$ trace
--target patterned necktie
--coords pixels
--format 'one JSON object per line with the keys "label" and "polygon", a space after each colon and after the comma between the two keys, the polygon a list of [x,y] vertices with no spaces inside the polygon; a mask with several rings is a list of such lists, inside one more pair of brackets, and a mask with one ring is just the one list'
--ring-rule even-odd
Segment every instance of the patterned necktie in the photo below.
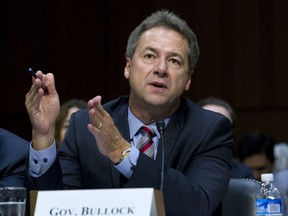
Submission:
{"label": "patterned necktie", "polygon": [[144,153],[148,156],[154,159],[154,149],[153,142],[152,138],[156,135],[155,134],[152,128],[146,127],[147,126],[142,126],[139,130],[142,135],[142,136],[140,140],[137,145],[137,147],[140,151]]}

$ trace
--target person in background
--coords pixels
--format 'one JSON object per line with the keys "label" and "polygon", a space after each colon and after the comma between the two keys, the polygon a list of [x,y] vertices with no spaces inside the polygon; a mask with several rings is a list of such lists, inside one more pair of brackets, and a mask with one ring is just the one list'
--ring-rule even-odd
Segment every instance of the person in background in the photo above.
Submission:
{"label": "person in background", "polygon": [[[150,15],[130,34],[126,49],[126,63],[124,69],[124,77],[129,80],[130,88],[130,96],[121,96],[103,105],[100,94],[88,101],[88,108],[72,114],[70,124],[60,149],[58,157],[54,140],[55,135],[54,131],[56,118],[59,112],[60,105],[58,94],[56,90],[54,77],[52,73],[45,74],[41,71],[37,71],[33,84],[26,96],[25,104],[32,126],[32,146],[29,157],[29,172],[27,184],[30,189],[68,189],[137,188],[150,187],[158,190],[162,190],[163,194],[166,215],[198,216],[211,215],[223,198],[228,188],[232,157],[233,135],[232,125],[226,117],[212,112],[207,112],[183,96],[184,91],[188,91],[191,83],[191,78],[199,56],[199,50],[196,37],[185,21],[170,11],[160,10]],[[142,143],[144,138],[147,145]]]}
{"label": "person in background", "polygon": [[[236,123],[236,115],[231,105],[226,101],[222,99],[213,97],[209,97],[198,101],[197,104],[204,108],[204,109],[219,113],[223,115],[229,119],[233,126],[234,131],[235,133]],[[235,157],[235,154],[230,175],[231,178],[245,178],[254,179],[253,173],[251,169],[251,168],[244,164],[239,162]]]}
{"label": "person in background", "polygon": [[83,100],[73,98],[69,100],[64,102],[60,107],[60,112],[56,120],[55,131],[55,137],[57,148],[59,149],[61,144],[64,139],[65,133],[69,126],[69,124],[70,118],[72,114],[73,113],[87,107],[87,102]]}
{"label": "person in background", "polygon": [[223,115],[229,119],[233,126],[234,131],[235,131],[236,121],[236,115],[230,104],[226,101],[222,99],[214,97],[209,97],[202,99],[197,102],[198,105],[207,110],[213,111],[219,113]]}
{"label": "person in background", "polygon": [[274,172],[279,172],[288,169],[288,143],[282,142],[278,142],[280,143],[276,143],[274,147],[274,156],[275,160],[274,165]]}
{"label": "person in background", "polygon": [[28,157],[29,147],[29,142],[9,131],[2,128],[0,128],[0,187],[24,187],[24,174],[26,165],[26,161]]}
{"label": "person in background", "polygon": [[261,181],[261,173],[273,173],[274,161],[275,160],[274,155],[274,151],[275,141],[272,136],[260,131],[253,131],[240,139],[238,147],[238,156],[240,161],[250,167],[253,171],[253,175],[256,180]]}

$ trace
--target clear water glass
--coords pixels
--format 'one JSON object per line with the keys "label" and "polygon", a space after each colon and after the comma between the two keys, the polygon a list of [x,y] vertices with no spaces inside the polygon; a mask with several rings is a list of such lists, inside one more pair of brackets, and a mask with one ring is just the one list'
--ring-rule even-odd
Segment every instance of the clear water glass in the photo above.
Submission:
{"label": "clear water glass", "polygon": [[26,202],[26,188],[22,187],[1,187],[0,190],[0,216],[25,216]]}

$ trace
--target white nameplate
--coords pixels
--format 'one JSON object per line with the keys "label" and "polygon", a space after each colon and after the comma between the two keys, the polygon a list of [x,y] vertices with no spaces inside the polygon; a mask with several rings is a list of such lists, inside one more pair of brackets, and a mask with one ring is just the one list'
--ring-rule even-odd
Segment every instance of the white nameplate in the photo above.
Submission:
{"label": "white nameplate", "polygon": [[[160,216],[165,215],[162,193],[160,191],[156,191],[152,188],[138,188],[136,189],[116,189],[70,190],[42,191],[38,191],[36,194],[36,203],[34,216],[84,216],[99,215],[103,216],[107,215],[114,216],[120,215],[143,216]],[[161,210],[157,210],[158,206]]]}

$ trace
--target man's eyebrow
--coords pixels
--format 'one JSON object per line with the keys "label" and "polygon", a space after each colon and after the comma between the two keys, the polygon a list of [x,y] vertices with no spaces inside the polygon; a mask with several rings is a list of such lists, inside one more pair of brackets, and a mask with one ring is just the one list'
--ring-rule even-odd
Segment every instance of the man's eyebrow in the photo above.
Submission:
{"label": "man's eyebrow", "polygon": [[144,51],[149,50],[149,51],[156,52],[157,54],[157,49],[154,48],[150,46],[149,46],[145,48]]}

